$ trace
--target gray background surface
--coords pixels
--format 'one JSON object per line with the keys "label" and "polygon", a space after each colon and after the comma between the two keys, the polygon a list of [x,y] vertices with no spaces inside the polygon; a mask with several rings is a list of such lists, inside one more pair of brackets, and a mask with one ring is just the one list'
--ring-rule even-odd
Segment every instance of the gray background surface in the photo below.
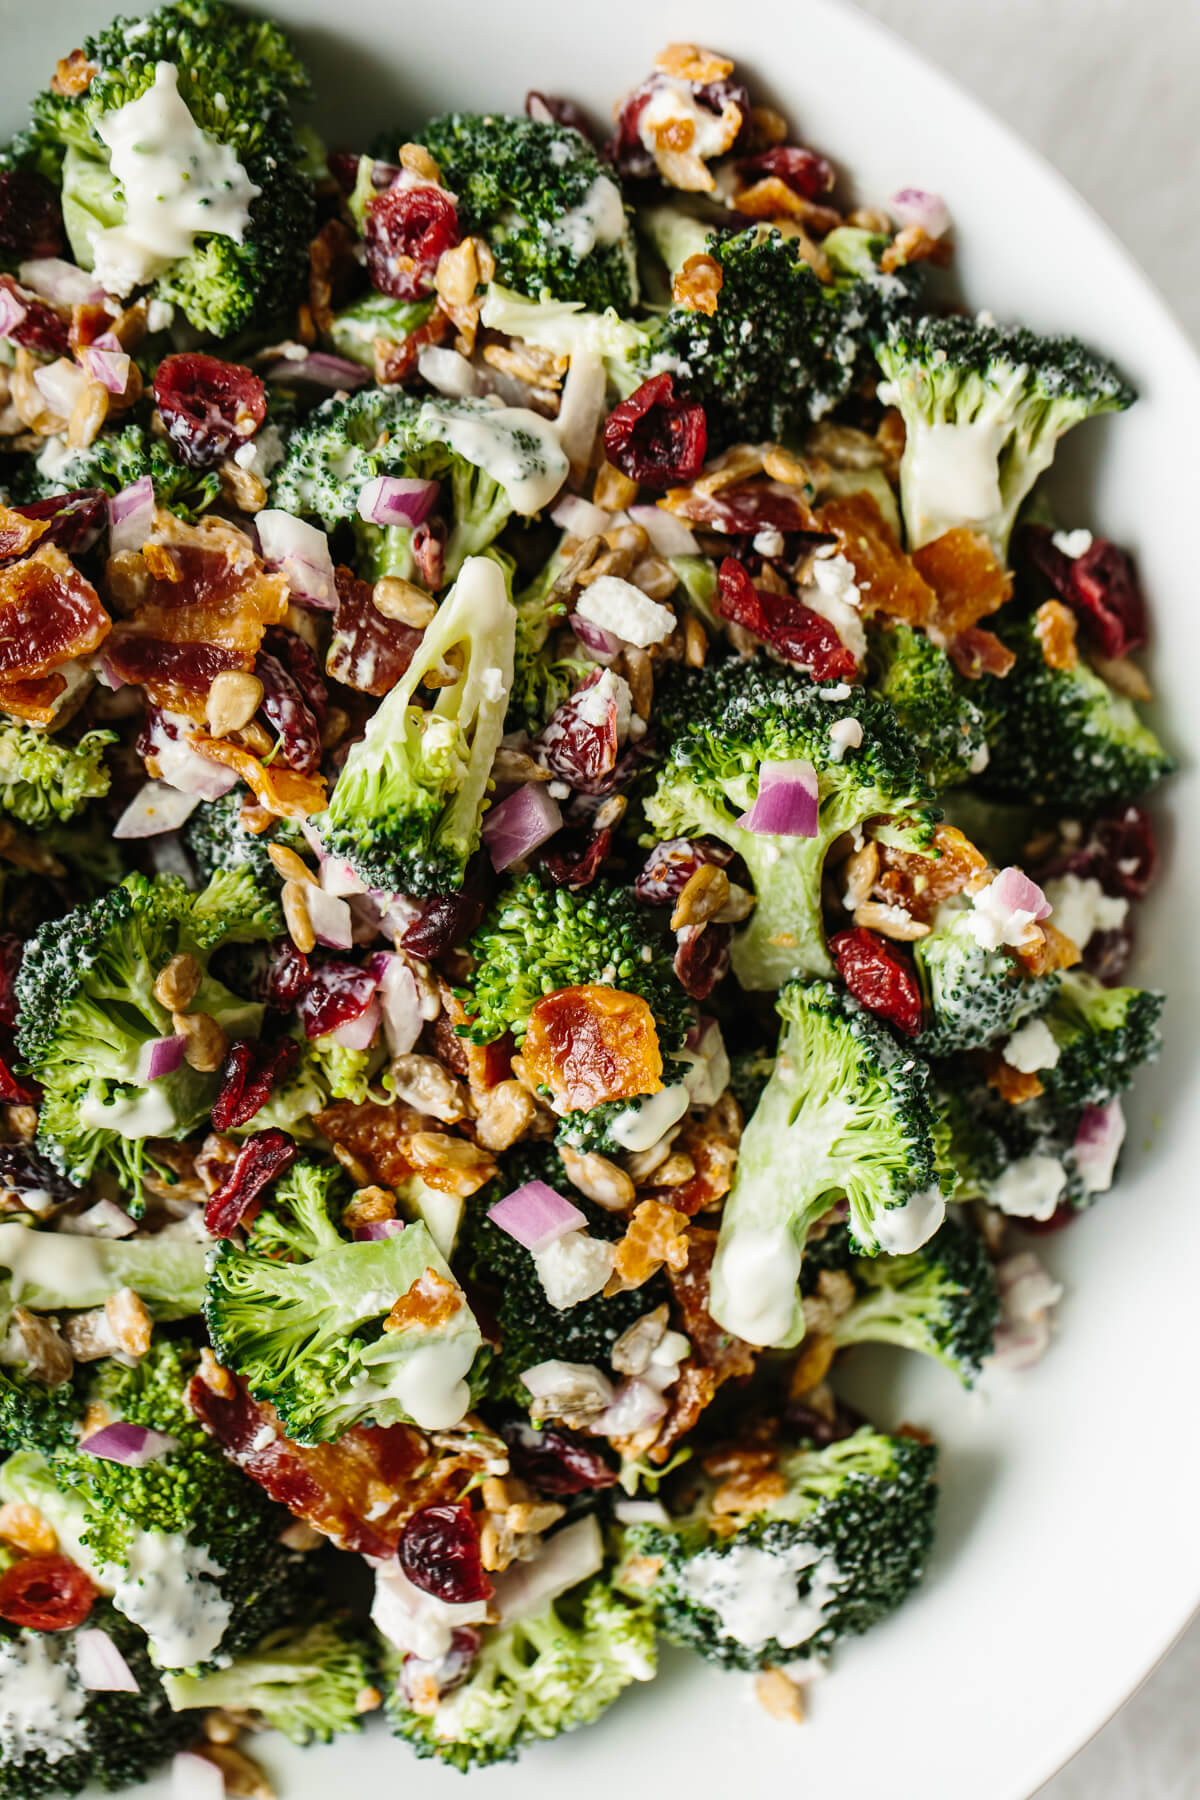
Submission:
{"label": "gray background surface", "polygon": [[[1062,172],[1136,256],[1194,340],[1200,343],[1200,132],[1196,99],[1200,62],[1200,4],[1195,0],[857,0],[862,9],[901,34],[987,104]],[[1041,1800],[1195,1800],[1200,1791],[1200,1626],[1199,1621],[1137,1695],[1042,1793]]]}

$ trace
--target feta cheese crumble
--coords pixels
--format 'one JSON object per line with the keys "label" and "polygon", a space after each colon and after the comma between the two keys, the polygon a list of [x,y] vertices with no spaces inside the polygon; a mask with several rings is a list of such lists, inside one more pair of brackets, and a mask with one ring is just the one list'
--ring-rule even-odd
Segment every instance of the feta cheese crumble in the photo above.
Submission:
{"label": "feta cheese crumble", "polygon": [[1029,1020],[1006,1041],[1002,1053],[1004,1061],[1021,1072],[1031,1074],[1043,1069],[1053,1069],[1059,1061],[1060,1049],[1049,1028],[1041,1017]]}
{"label": "feta cheese crumble", "polygon": [[582,618],[639,648],[646,648],[664,641],[675,628],[675,615],[670,609],[652,600],[632,583],[617,576],[606,575],[593,582],[580,596],[575,609]]}

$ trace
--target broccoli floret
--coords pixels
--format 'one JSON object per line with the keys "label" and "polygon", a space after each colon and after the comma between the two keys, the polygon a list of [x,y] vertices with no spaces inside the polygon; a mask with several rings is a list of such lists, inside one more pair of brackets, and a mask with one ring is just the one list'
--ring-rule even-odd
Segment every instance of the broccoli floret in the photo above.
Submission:
{"label": "broccoli floret", "polygon": [[[325,1087],[331,1100],[348,1100],[360,1105],[367,1100],[372,1079],[380,1069],[385,1053],[381,1047],[365,1050],[353,1049],[340,1044],[332,1033],[306,1041],[306,1058],[314,1077]],[[384,1071],[384,1085],[388,1085],[388,1076]]]}
{"label": "broccoli floret", "polygon": [[37,1313],[98,1307],[115,1291],[128,1286],[141,1297],[156,1320],[171,1320],[198,1314],[203,1301],[205,1244],[184,1222],[149,1235],[115,1239],[75,1236],[66,1241],[62,1235],[12,1221],[0,1223],[0,1269],[10,1278],[1,1290],[0,1316],[7,1322],[10,1298]]}
{"label": "broccoli floret", "polygon": [[730,1090],[740,1106],[743,1116],[748,1118],[753,1112],[773,1071],[775,1060],[774,1051],[763,1046],[733,1053],[731,1059]]}
{"label": "broccoli floret", "polygon": [[246,1247],[255,1254],[304,1263],[343,1246],[346,1241],[337,1223],[349,1195],[345,1176],[337,1164],[324,1165],[306,1157],[296,1161],[272,1186],[267,1198],[246,1232]]}
{"label": "broccoli floret", "polygon": [[0,1450],[8,1452],[26,1448],[47,1452],[73,1444],[80,1408],[76,1382],[69,1380],[52,1387],[38,1379],[23,1365],[0,1369]]}
{"label": "broccoli floret", "polygon": [[981,1233],[969,1222],[951,1216],[919,1250],[908,1255],[865,1257],[856,1254],[847,1228],[838,1226],[826,1233],[804,1264],[801,1284],[805,1292],[819,1291],[820,1269],[841,1269],[854,1283],[855,1298],[849,1309],[836,1315],[831,1330],[838,1347],[867,1343],[887,1343],[935,1358],[970,1388],[991,1352],[1000,1307],[994,1274]]}
{"label": "broccoli floret", "polygon": [[872,685],[892,704],[904,730],[917,746],[923,771],[936,789],[957,786],[984,765],[987,755],[985,716],[968,693],[968,684],[956,671],[948,655],[925,634],[904,623],[896,623],[871,634]]}
{"label": "broccoli floret", "polygon": [[53,819],[66,822],[80,812],[89,799],[101,797],[108,792],[110,775],[103,756],[108,746],[116,741],[116,732],[94,729],[83,734],[75,744],[46,734],[14,720],[0,721],[0,809],[26,825],[38,828]]}
{"label": "broccoli floret", "polygon": [[[374,371],[375,366],[374,344],[378,338],[399,345],[431,317],[435,304],[433,299],[411,302],[403,301],[372,290],[367,295],[335,314],[328,333],[333,352]],[[372,164],[374,159],[363,159]]]}
{"label": "broccoli floret", "polygon": [[1050,1100],[1062,1110],[1100,1104],[1127,1090],[1142,1063],[1156,1059],[1161,1049],[1161,1016],[1166,997],[1161,992],[1128,987],[1110,988],[1081,970],[1073,969],[1062,975],[1060,987],[1048,1012],[1042,1015],[1058,1050],[1056,1063],[1037,1072]]}
{"label": "broccoli floret", "polygon": [[595,665],[581,658],[555,655],[554,635],[567,616],[571,560],[559,547],[534,581],[514,598],[517,613],[514,658],[514,677],[510,695],[508,724],[512,728],[536,735],[551,715],[586,678]]}
{"label": "broccoli floret", "polygon": [[[276,935],[281,922],[277,907],[244,871],[219,871],[201,893],[192,895],[178,878],[131,875],[119,886],[61,918],[42,925],[26,947],[17,983],[20,1018],[17,1037],[19,1054],[45,1090],[39,1114],[38,1147],[60,1171],[82,1185],[99,1163],[113,1169],[140,1203],[148,1137],[184,1137],[205,1118],[216,1092],[216,1076],[199,1074],[188,1066],[150,1083],[142,1059],[152,1041],[172,1034],[172,1014],[153,993],[157,974],[174,954],[189,953],[205,968],[210,953],[224,942],[244,942]],[[207,972],[195,996],[195,1009],[213,1016],[231,1038],[258,1035],[263,1008],[242,1000]]]}
{"label": "broccoli floret", "polygon": [[431,1715],[410,1710],[397,1687],[386,1705],[395,1732],[420,1757],[435,1757],[464,1772],[473,1767],[513,1760],[527,1743],[552,1738],[593,1722],[631,1682],[652,1679],[656,1665],[654,1627],[646,1609],[617,1595],[606,1581],[598,1579],[559,1598],[537,1612],[485,1630],[483,1645],[465,1682],[440,1701]]}
{"label": "broccoli floret", "polygon": [[459,991],[472,1020],[464,1034],[477,1044],[491,1043],[510,1029],[521,1044],[532,1008],[543,996],[564,987],[602,982],[642,996],[654,1013],[662,1050],[667,1053],[679,1047],[691,1022],[690,1002],[675,978],[669,947],[653,916],[637,904],[631,891],[601,879],[580,893],[558,888],[545,876],[532,872],[507,879],[466,948],[476,963],[469,987]]}
{"label": "broccoli floret", "polygon": [[128,872],[125,857],[126,846],[111,836],[111,821],[103,809],[90,808],[67,823],[51,822],[41,828],[38,834],[39,844],[64,864],[70,878],[69,887],[71,897],[96,895],[119,883]]}
{"label": "broccoli floret", "polygon": [[[75,1668],[76,1633],[24,1631],[0,1638],[0,1800],[37,1800],[46,1794],[73,1794],[91,1783],[112,1791],[141,1781],[160,1762],[195,1738],[196,1719],[172,1712],[141,1633],[106,1603],[98,1602],[87,1619],[87,1629],[103,1631],[121,1653],[137,1685],[137,1692],[90,1690],[82,1685]],[[10,1689],[43,1696],[42,1708],[10,1707],[4,1698]]]}
{"label": "broccoli floret", "polygon": [[887,1212],[933,1200],[941,1181],[929,1068],[909,1050],[901,1050],[884,1026],[846,993],[826,981],[786,984],[776,1003],[784,1024],[774,1070],[743,1133],[735,1182],[726,1202],[712,1274],[710,1312],[727,1329],[755,1344],[795,1344],[804,1334],[804,1320],[796,1289],[808,1229],[839,1197],[848,1201],[851,1230],[860,1249],[872,1255],[890,1232],[884,1222]]}
{"label": "broccoli floret", "polygon": [[582,353],[600,357],[609,383],[623,398],[633,391],[646,376],[646,365],[654,360],[654,327],[621,316],[611,307],[601,312],[587,309],[581,302],[548,298],[530,299],[495,281],[488,286],[480,321],[486,327],[571,359]]}
{"label": "broccoli floret", "polygon": [[1032,619],[1006,620],[1003,613],[996,632],[1018,659],[1006,677],[984,676],[979,684],[979,701],[988,720],[989,761],[973,785],[996,800],[1099,812],[1140,795],[1174,770],[1175,762],[1140,718],[1130,698],[1116,692],[1081,659],[1072,668],[1053,668],[1045,661]]}
{"label": "broccoli floret", "polygon": [[[119,17],[82,47],[95,72],[82,93],[43,92],[34,102],[31,124],[12,147],[12,158],[61,184],[64,222],[76,262],[90,270],[99,259],[109,289],[123,294],[148,282],[158,296],[179,306],[194,327],[223,337],[284,309],[301,288],[315,219],[311,181],[306,173],[289,109],[308,92],[308,78],[279,27],[211,0],[179,0],[144,19]],[[153,87],[171,114],[176,139],[196,131],[199,180],[199,198],[189,192],[191,248],[181,255],[146,255],[135,226],[126,231],[127,188],[111,167],[112,114],[140,100]],[[203,228],[204,208],[227,195],[233,234]]]}
{"label": "broccoli floret", "polygon": [[[524,116],[455,113],[432,119],[419,138],[437,162],[446,185],[457,195],[461,228],[486,235],[493,252],[499,281],[523,294],[580,302],[597,312],[609,307],[628,312],[636,297],[635,253],[622,195],[614,173],[580,132],[557,123],[534,121]],[[384,154],[394,155],[395,139]]]}
{"label": "broccoli floret", "polygon": [[344,1617],[335,1617],[275,1631],[227,1666],[199,1674],[167,1673],[163,1684],[170,1704],[175,1710],[229,1708],[257,1715],[268,1727],[281,1731],[296,1744],[331,1741],[337,1734],[361,1729],[363,1720],[357,1704],[362,1693],[371,1683],[373,1665],[365,1632]]}
{"label": "broccoli floret", "polygon": [[984,949],[970,928],[971,908],[948,901],[940,909],[931,933],[913,944],[914,960],[924,1003],[925,1026],[911,1042],[922,1055],[937,1058],[988,1046],[1050,1005],[1059,987],[1058,974],[1029,978],[1008,948]]}
{"label": "broccoli floret", "polygon": [[268,844],[279,840],[275,827],[260,835],[249,831],[240,820],[246,791],[238,787],[219,798],[203,802],[191,814],[183,829],[184,842],[201,877],[207,881],[219,870],[247,869],[260,886],[268,890],[280,880],[268,853]]}
{"label": "broccoli floret", "polygon": [[911,309],[910,275],[882,275],[876,263],[886,241],[850,232],[841,266],[834,265],[832,281],[822,281],[806,261],[797,241],[772,228],[756,226],[711,239],[708,251],[721,269],[722,283],[715,312],[710,315],[678,304],[672,306],[640,359],[647,370],[663,355],[677,361],[688,394],[704,403],[711,452],[737,440],[783,439],[829,413],[874,371],[872,346],[890,319]]}
{"label": "broccoli floret", "polygon": [[[515,617],[499,567],[488,558],[470,561],[425,633],[409,667],[370,719],[364,737],[352,746],[318,826],[328,854],[345,858],[369,886],[413,894],[431,894],[461,888],[468,860],[478,846],[494,758],[501,739],[512,676]],[[457,672],[427,709],[417,703],[416,694],[426,676],[457,655]]]}
{"label": "broccoli floret", "polygon": [[[323,1243],[307,1260],[285,1263],[222,1240],[212,1258],[204,1313],[213,1345],[222,1363],[240,1373],[253,1397],[276,1407],[288,1436],[307,1445],[339,1437],[354,1424],[410,1421],[430,1430],[456,1425],[470,1404],[465,1380],[482,1340],[474,1317],[424,1224],[411,1224],[399,1235],[378,1241]],[[435,1323],[424,1325],[418,1300],[412,1322],[387,1326],[393,1305],[424,1279],[431,1287],[426,1299]]]}
{"label": "broccoli floret", "polygon": [[986,533],[1003,561],[1018,508],[1040,474],[1051,465],[1059,437],[1085,418],[1130,406],[1136,395],[1113,365],[1070,337],[1049,337],[968,317],[932,317],[893,321],[876,354],[886,380],[879,397],[901,409],[907,431],[901,470],[901,498],[910,546],[916,548],[955,526],[968,526]]}
{"label": "broccoli floret", "polygon": [[134,422],[119,429],[102,433],[89,445],[73,451],[65,461],[55,461],[52,474],[39,468],[39,459],[26,458],[12,486],[18,499],[35,500],[80,489],[97,488],[113,495],[146,475],[152,479],[157,504],[190,524],[219,499],[220,477],[216,470],[197,471],[178,462],[165,440],[153,438],[144,425]]}
{"label": "broccoli floret", "polygon": [[[734,938],[733,970],[743,988],[774,988],[795,973],[831,974],[821,915],[821,880],[825,854],[836,839],[884,815],[897,820],[888,839],[918,852],[929,849],[938,812],[914,751],[887,702],[857,687],[839,699],[762,657],[713,663],[698,671],[678,671],[660,685],[658,729],[670,747],[644,814],[657,839],[714,835],[744,859],[758,897],[749,924]],[[737,820],[753,803],[763,762],[810,761],[818,783],[818,821],[814,837],[773,836],[744,829]],[[862,743],[842,756],[830,728],[844,720],[855,720],[862,731]]]}
{"label": "broccoli floret", "polygon": [[[865,1428],[821,1450],[801,1449],[783,1455],[777,1468],[788,1485],[785,1495],[731,1532],[728,1519],[715,1520],[710,1507],[716,1482],[706,1476],[688,1497],[688,1509],[666,1525],[636,1524],[625,1531],[624,1587],[637,1595],[649,1592],[659,1633],[722,1666],[751,1669],[827,1652],[839,1639],[864,1632],[900,1605],[921,1578],[934,1534],[936,1448],[908,1438],[892,1438]],[[759,1596],[771,1595],[768,1625]]]}

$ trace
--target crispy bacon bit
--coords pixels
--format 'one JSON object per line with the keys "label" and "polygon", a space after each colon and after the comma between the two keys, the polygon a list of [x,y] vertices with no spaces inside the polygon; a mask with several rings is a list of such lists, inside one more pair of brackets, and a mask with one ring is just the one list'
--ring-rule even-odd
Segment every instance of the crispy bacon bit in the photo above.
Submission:
{"label": "crispy bacon bit", "polygon": [[664,1265],[677,1272],[686,1268],[689,1257],[688,1219],[686,1214],[669,1205],[653,1200],[642,1200],[633,1210],[624,1236],[617,1245],[614,1255],[614,1277],[621,1288],[630,1289],[640,1287]]}
{"label": "crispy bacon bit", "polygon": [[946,643],[947,652],[959,672],[967,679],[978,679],[985,673],[1001,678],[1007,675],[1015,663],[1015,655],[987,628],[969,627]]}
{"label": "crispy bacon bit", "polygon": [[719,1384],[716,1372],[694,1360],[688,1360],[681,1366],[679,1376],[669,1391],[667,1412],[654,1443],[647,1453],[651,1462],[660,1465],[667,1462],[675,1445],[691,1431],[715,1396]]}
{"label": "crispy bacon bit", "polygon": [[723,271],[716,259],[704,253],[697,253],[688,257],[673,278],[672,297],[675,303],[708,316],[714,315],[717,309],[719,295],[723,284]]}
{"label": "crispy bacon bit", "polygon": [[689,1157],[695,1171],[687,1181],[669,1188],[642,1189],[644,1197],[658,1200],[691,1217],[711,1207],[730,1190],[737,1161],[737,1135],[741,1125],[718,1123],[719,1106],[701,1118],[690,1118],[674,1141],[674,1149]]}
{"label": "crispy bacon bit", "polygon": [[987,1082],[1005,1101],[1014,1106],[1039,1097],[1044,1091],[1043,1085],[1037,1073],[1020,1071],[1004,1060],[1000,1051],[989,1053],[987,1071]]}
{"label": "crispy bacon bit", "polygon": [[15,506],[7,511],[26,521],[35,521],[44,526],[46,541],[55,543],[66,552],[71,553],[88,550],[108,527],[108,495],[101,489],[80,489]]}
{"label": "crispy bacon bit", "polygon": [[325,662],[329,676],[361,692],[379,696],[386,695],[406,671],[421,641],[422,631],[387,618],[374,605],[371,586],[343,565],[335,570],[337,598],[333,632]]}
{"label": "crispy bacon bit", "polygon": [[111,622],[94,589],[56,545],[45,544],[21,560],[0,569],[0,680],[5,685],[38,681],[71,660],[96,650],[109,633]]}
{"label": "crispy bacon bit", "polygon": [[7,561],[24,555],[49,531],[49,521],[30,517],[0,502],[0,560]]}
{"label": "crispy bacon bit", "polygon": [[276,817],[309,817],[324,810],[326,802],[326,786],[323,776],[298,773],[278,763],[268,765],[248,750],[228,739],[214,739],[200,731],[191,739],[191,747],[211,760],[232,768],[251,789],[260,805]]}
{"label": "crispy bacon bit", "polygon": [[662,1058],[657,1031],[649,1005],[641,996],[598,983],[560,989],[538,1000],[531,1012],[522,1054],[533,1083],[547,1086],[564,1109],[591,1108],[605,1101],[656,1093],[662,1086]]}
{"label": "crispy bacon bit", "polygon": [[841,552],[852,565],[864,615],[882,613],[918,626],[926,626],[935,613],[937,598],[924,571],[905,555],[873,497],[863,492],[827,500],[817,511],[818,529],[835,534]]}
{"label": "crispy bacon bit", "polygon": [[398,1297],[384,1322],[383,1329],[386,1333],[414,1329],[432,1332],[449,1322],[461,1310],[466,1298],[457,1284],[448,1281],[432,1268],[428,1266],[403,1295]]}
{"label": "crispy bacon bit", "polygon": [[417,375],[420,352],[423,348],[440,345],[453,327],[451,319],[439,308],[400,341],[379,336],[373,340],[372,349],[376,380],[381,385],[402,385]]}
{"label": "crispy bacon bit", "polygon": [[327,333],[332,325],[335,311],[349,303],[361,278],[358,264],[353,254],[353,234],[341,219],[331,218],[325,222],[309,245],[309,305],[314,323],[319,333]]}
{"label": "crispy bacon bit", "polygon": [[404,1152],[403,1145],[420,1121],[420,1116],[407,1106],[392,1104],[338,1102],[314,1115],[314,1124],[331,1143],[348,1151],[362,1164],[372,1182],[395,1189],[399,1187],[414,1173],[414,1166]]}
{"label": "crispy bacon bit", "polygon": [[688,1231],[688,1261],[681,1269],[669,1268],[667,1278],[680,1316],[679,1323],[690,1339],[696,1361],[714,1372],[719,1382],[749,1375],[755,1367],[755,1353],[748,1343],[730,1334],[713,1320],[708,1310],[710,1276],[718,1239],[717,1230],[693,1224]]}
{"label": "crispy bacon bit", "polygon": [[936,596],[936,610],[930,625],[947,644],[978,624],[1009,600],[1013,582],[997,560],[985,536],[957,526],[916,550],[911,561]]}
{"label": "crispy bacon bit", "polygon": [[1076,619],[1069,607],[1056,600],[1048,600],[1038,607],[1035,614],[1034,633],[1041,647],[1043,659],[1049,668],[1067,671],[1077,666],[1079,658],[1076,642]]}
{"label": "crispy bacon bit", "polygon": [[917,920],[928,922],[942,901],[965,890],[973,880],[988,868],[987,858],[956,827],[942,825],[935,829],[931,856],[908,852],[883,844],[878,845],[880,876],[875,889],[886,904],[900,906]]}
{"label": "crispy bacon bit", "polygon": [[277,1128],[270,1128],[253,1134],[244,1141],[227,1175],[208,1201],[204,1216],[205,1229],[214,1237],[225,1238],[247,1220],[266,1187],[290,1166],[297,1154],[296,1142],[285,1132]]}
{"label": "crispy bacon bit", "polygon": [[921,1029],[923,1011],[920,989],[909,959],[897,944],[889,944],[870,930],[856,927],[835,934],[829,941],[829,949],[839,973],[853,996],[867,1009],[885,1018],[905,1035],[913,1035]]}
{"label": "crispy bacon bit", "polygon": [[66,688],[66,679],[58,673],[32,680],[0,683],[0,711],[37,726],[46,727],[54,721],[60,700]]}

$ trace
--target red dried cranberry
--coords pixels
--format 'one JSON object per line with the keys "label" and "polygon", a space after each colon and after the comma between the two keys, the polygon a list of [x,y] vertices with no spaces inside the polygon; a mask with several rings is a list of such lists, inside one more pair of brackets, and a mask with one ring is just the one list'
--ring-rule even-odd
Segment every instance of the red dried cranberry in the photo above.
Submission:
{"label": "red dried cranberry", "polygon": [[70,1630],[82,1624],[92,1609],[99,1592],[88,1576],[79,1566],[61,1554],[33,1555],[13,1563],[0,1577],[0,1617],[17,1628],[46,1632]]}
{"label": "red dried cranberry", "polygon": [[211,1109],[211,1121],[214,1131],[226,1132],[247,1124],[262,1107],[275,1087],[284,1080],[297,1061],[300,1046],[292,1039],[285,1039],[272,1046],[265,1046],[254,1040],[238,1040],[231,1045],[221,1068],[219,1093]]}
{"label": "red dried cranberry", "polygon": [[1158,856],[1156,839],[1151,819],[1143,807],[1130,804],[1117,813],[1101,816],[1093,821],[1084,850],[1093,857],[1094,871],[1106,887],[1131,899],[1139,899],[1145,896],[1157,872]]}
{"label": "red dried cranberry", "polygon": [[260,651],[255,660],[254,672],[264,687],[259,710],[278,738],[278,759],[289,768],[305,775],[317,768],[321,758],[320,726],[291,672],[270,652]]}
{"label": "red dried cranberry", "polygon": [[364,217],[364,234],[368,274],[375,289],[398,300],[419,300],[432,291],[436,267],[441,255],[461,241],[457,210],[449,195],[433,184],[391,189],[367,201]]}
{"label": "red dried cranberry", "polygon": [[15,261],[59,256],[64,248],[64,233],[61,207],[57,190],[48,179],[32,170],[7,170],[0,173],[0,253]]}
{"label": "red dried cranberry", "polygon": [[26,1145],[0,1145],[0,1192],[14,1194],[19,1198],[28,1195],[32,1202],[36,1197],[37,1211],[45,1207],[47,1194],[54,1204],[65,1204],[80,1197],[81,1191],[32,1148]]}
{"label": "red dried cranberry", "polygon": [[737,174],[747,186],[763,178],[778,178],[788,187],[803,198],[815,201],[832,189],[835,179],[834,169],[826,158],[806,148],[794,146],[775,146],[754,156],[743,159],[737,164]]}
{"label": "red dried cranberry", "polygon": [[23,955],[23,944],[20,938],[12,934],[2,934],[0,938],[0,1030],[14,1030],[18,1020],[18,1013],[15,986]]}
{"label": "red dried cranberry", "polygon": [[[585,696],[601,681],[602,673],[598,668],[555,711],[531,745],[532,753],[556,775],[573,786],[581,782],[591,782],[610,773],[616,765],[619,753],[617,701],[610,694],[602,708],[588,705]],[[587,716],[592,709],[602,714],[598,719]]]}
{"label": "red dried cranberry", "polygon": [[1083,967],[1106,987],[1121,986],[1132,958],[1135,941],[1135,929],[1131,920],[1126,919],[1119,927],[1092,935],[1082,953]]}
{"label": "red dried cranberry", "polygon": [[25,1105],[37,1103],[41,1089],[34,1083],[24,1084],[18,1081],[5,1060],[0,1057],[0,1101],[9,1104]]}
{"label": "red dried cranberry", "polygon": [[264,634],[262,647],[280,661],[290,673],[320,726],[324,725],[328,707],[328,690],[314,653],[306,641],[297,634],[282,627],[270,627]]}
{"label": "red dried cranberry", "polygon": [[723,868],[731,861],[733,852],[725,846],[711,840],[679,838],[662,842],[653,847],[634,884],[634,896],[644,903],[661,906],[672,905],[699,867],[710,863]]}
{"label": "red dried cranberry", "polygon": [[1044,526],[1023,526],[1016,539],[1017,560],[1038,573],[1050,584],[1058,598],[1073,609],[1107,657],[1120,657],[1146,644],[1148,629],[1146,602],[1130,556],[1109,540],[1097,537],[1079,557],[1070,557],[1053,542],[1053,534]]}
{"label": "red dried cranberry", "polygon": [[7,335],[18,346],[53,356],[66,356],[69,352],[69,320],[53,307],[17,284],[11,276],[0,274],[0,287],[8,293],[22,310],[20,318],[10,327]]}
{"label": "red dried cranberry", "polygon": [[857,675],[856,659],[827,620],[796,598],[756,588],[743,564],[731,557],[724,558],[718,571],[718,610],[721,615],[764,640],[787,661],[808,671],[815,681],[844,681]]}
{"label": "red dried cranberry", "polygon": [[723,534],[733,536],[755,535],[766,528],[785,533],[812,533],[813,515],[796,493],[783,488],[782,484],[754,481],[709,496],[692,491],[680,513],[693,523]]}
{"label": "red dried cranberry", "polygon": [[28,503],[12,506],[9,510],[27,518],[50,521],[48,531],[38,540],[39,544],[54,542],[67,552],[82,552],[92,547],[108,524],[108,496],[102,489],[85,489]]}
{"label": "red dried cranberry", "polygon": [[673,961],[674,971],[685,991],[694,999],[705,1000],[720,980],[728,973],[731,960],[732,927],[728,924],[710,923],[699,925],[685,925],[677,931],[677,947]]}
{"label": "red dried cranberry", "polygon": [[288,1168],[295,1159],[298,1150],[294,1141],[286,1132],[276,1128],[269,1128],[253,1134],[244,1141],[225,1179],[208,1200],[204,1215],[205,1228],[212,1237],[225,1238],[247,1221],[266,1187]]}
{"label": "red dried cranberry", "polygon": [[546,94],[537,90],[530,90],[525,97],[525,114],[535,122],[552,123],[574,130],[590,142],[594,142],[595,136],[590,123],[583,110],[571,100]]}
{"label": "red dried cranberry", "polygon": [[703,407],[697,402],[675,396],[673,376],[665,373],[651,377],[609,414],[604,427],[605,454],[610,462],[632,479],[649,488],[659,491],[694,480],[702,471],[707,445],[707,425]]}
{"label": "red dried cranberry", "polygon": [[560,847],[541,856],[541,865],[556,886],[578,892],[592,883],[609,853],[612,841],[612,829],[605,828],[582,837],[576,832],[560,835],[555,841]]}
{"label": "red dried cranberry", "polygon": [[839,973],[850,992],[864,1007],[884,1018],[905,1035],[914,1035],[921,1029],[923,1012],[920,990],[914,971],[898,947],[865,928],[853,927],[835,934],[829,941],[829,949]]}
{"label": "red dried cranberry", "polygon": [[594,1438],[589,1438],[564,1426],[550,1425],[538,1428],[519,1419],[501,1423],[499,1431],[508,1446],[510,1463],[514,1475],[529,1483],[543,1495],[557,1499],[614,1486],[618,1479],[618,1471],[602,1456]]}
{"label": "red dried cranberry", "polygon": [[494,1590],[483,1566],[477,1529],[470,1507],[460,1504],[441,1504],[422,1507],[406,1523],[399,1539],[398,1556],[403,1571],[413,1585],[448,1604],[468,1604],[489,1599]]}
{"label": "red dried cranberry", "polygon": [[648,731],[643,737],[629,744],[619,757],[611,770],[595,777],[577,777],[572,784],[574,792],[567,811],[571,822],[579,822],[580,816],[590,816],[596,809],[596,805],[589,808],[581,804],[589,799],[597,802],[613,793],[621,791],[632,783],[652,754],[654,749],[652,733]]}
{"label": "red dried cranberry", "polygon": [[154,379],[154,398],[170,439],[182,460],[192,468],[212,467],[253,436],[266,416],[266,392],[262,380],[247,367],[199,353],[183,353],[167,356],[159,366]]}
{"label": "red dried cranberry", "polygon": [[315,969],[299,1002],[298,1011],[307,1037],[311,1039],[321,1036],[358,1018],[371,1002],[376,988],[375,978],[366,971],[352,964],[329,960]]}
{"label": "red dried cranberry", "polygon": [[406,928],[400,939],[398,948],[425,961],[431,961],[466,942],[479,924],[486,908],[489,889],[486,852],[477,852],[468,863],[462,888],[458,893],[436,896],[421,902],[419,915]]}
{"label": "red dried cranberry", "polygon": [[456,1691],[467,1680],[483,1642],[479,1632],[470,1627],[457,1627],[452,1630],[450,1645],[446,1652],[435,1660],[421,1659],[411,1652],[403,1658],[397,1682],[398,1691],[410,1705],[418,1704],[427,1692],[428,1679],[432,1677],[440,1700]]}
{"label": "red dried cranberry", "polygon": [[307,956],[297,948],[289,937],[277,939],[268,949],[268,963],[262,996],[268,1006],[287,1013],[296,1005],[311,979]]}
{"label": "red dried cranberry", "polygon": [[605,147],[604,154],[623,176],[636,179],[653,175],[656,171],[654,156],[641,141],[640,128],[642,114],[652,98],[657,84],[652,79],[630,94],[622,104],[616,118],[614,135]]}

